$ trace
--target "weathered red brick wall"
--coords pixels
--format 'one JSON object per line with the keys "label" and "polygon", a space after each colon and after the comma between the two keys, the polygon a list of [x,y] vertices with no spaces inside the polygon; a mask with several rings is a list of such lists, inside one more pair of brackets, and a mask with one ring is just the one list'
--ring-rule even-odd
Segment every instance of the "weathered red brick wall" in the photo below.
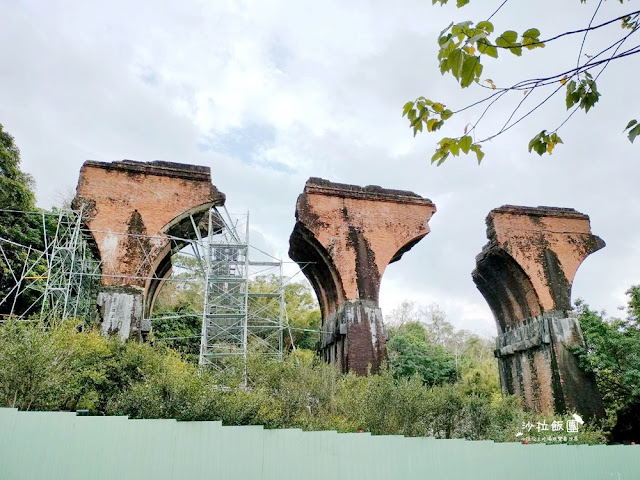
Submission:
{"label": "weathered red brick wall", "polygon": [[591,234],[589,217],[574,210],[549,207],[531,207],[503,206],[490,212],[487,221],[489,242],[476,259],[477,267],[471,276],[489,304],[495,316],[499,333],[496,353],[499,358],[501,379],[505,393],[520,395],[528,406],[534,410],[547,413],[555,411],[578,411],[587,416],[600,415],[604,413],[593,377],[580,369],[576,357],[569,351],[570,346],[585,345],[578,320],[571,311],[571,286],[577,270],[586,257],[604,246],[604,242],[598,237]]}
{"label": "weathered red brick wall", "polygon": [[212,185],[210,169],[206,167],[157,161],[148,163],[125,160],[111,163],[88,161],[81,168],[74,207],[83,209],[87,224],[95,239],[102,262],[103,286],[126,287],[142,293],[145,309],[149,311],[150,294],[170,271],[170,251],[173,246],[167,236],[167,232],[178,236],[192,229],[189,214],[198,220],[211,206],[224,204],[225,196]]}
{"label": "weathered red brick wall", "polygon": [[436,210],[432,202],[411,192],[385,189],[375,186],[363,187],[335,183],[312,177],[306,184],[303,194],[299,196],[296,207],[296,225],[290,239],[290,257],[300,264],[316,291],[321,307],[323,319],[323,354],[328,361],[364,375],[371,366],[375,371],[384,355],[384,332],[378,304],[380,281],[388,264],[399,259],[409,249],[429,232],[428,221]]}

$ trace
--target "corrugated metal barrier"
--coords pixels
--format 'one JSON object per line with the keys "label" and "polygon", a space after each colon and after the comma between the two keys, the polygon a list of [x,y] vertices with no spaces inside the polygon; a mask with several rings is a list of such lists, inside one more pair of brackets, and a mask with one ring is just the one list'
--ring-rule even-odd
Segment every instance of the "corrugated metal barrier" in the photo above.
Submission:
{"label": "corrugated metal barrier", "polygon": [[593,480],[614,479],[640,480],[640,446],[599,446],[496,443],[489,441],[441,440],[430,438],[407,438],[400,436],[372,436],[366,433],[341,434],[331,431],[304,432],[297,429],[267,430],[259,426],[222,426],[220,422],[177,422],[173,420],[130,420],[125,417],[93,417],[64,412],[24,412],[0,408],[0,480],[72,480],[79,479],[104,480],[152,479],[156,480],[209,479],[318,479],[329,480],[346,479],[523,480],[532,479]]}

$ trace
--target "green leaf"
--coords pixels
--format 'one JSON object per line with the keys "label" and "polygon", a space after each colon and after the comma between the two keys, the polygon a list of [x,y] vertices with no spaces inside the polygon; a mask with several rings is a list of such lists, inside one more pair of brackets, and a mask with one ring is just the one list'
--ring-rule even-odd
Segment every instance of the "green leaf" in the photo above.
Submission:
{"label": "green leaf", "polygon": [[477,78],[476,73],[478,71],[478,67],[482,68],[479,57],[467,55],[464,60],[460,77],[460,83],[462,88],[466,88]]}
{"label": "green leaf", "polygon": [[628,137],[631,143],[633,143],[635,139],[639,134],[640,136],[640,125],[637,125],[629,131]]}
{"label": "green leaf", "polygon": [[542,48],[546,45],[540,42],[539,35],[540,37],[540,31],[535,28],[531,28],[524,32],[522,38],[522,43],[527,49]]}
{"label": "green leaf", "polygon": [[448,70],[449,72],[450,68],[448,65],[448,59],[446,58],[440,61],[440,70],[442,75],[444,75]]}
{"label": "green leaf", "polygon": [[475,152],[476,154],[477,159],[479,166],[485,155],[484,152],[482,152],[480,144],[475,144],[471,146],[471,151]]}
{"label": "green leaf", "polygon": [[460,8],[469,3],[470,0],[457,0],[457,8]]}
{"label": "green leaf", "polygon": [[440,165],[444,162],[449,155],[449,152],[441,148],[436,150],[435,154],[432,156],[431,161],[432,165],[434,163],[439,166]]}
{"label": "green leaf", "polygon": [[470,136],[466,135],[459,140],[460,149],[466,154],[468,153],[472,144],[472,139]]}
{"label": "green leaf", "polygon": [[639,122],[636,121],[638,120],[632,119],[627,125],[624,130],[626,130],[630,128]]}
{"label": "green leaf", "polygon": [[498,58],[498,49],[493,45],[489,44],[486,39],[482,39],[477,42],[478,50],[481,54],[484,54],[494,58]]}
{"label": "green leaf", "polygon": [[403,117],[408,114],[411,109],[413,108],[414,102],[410,102],[412,101],[405,103],[403,110]]}
{"label": "green leaf", "polygon": [[491,33],[494,31],[494,27],[492,23],[488,21],[481,21],[475,26],[479,29],[481,29],[489,33]]}
{"label": "green leaf", "polygon": [[448,119],[452,117],[453,116],[453,112],[451,110],[447,109],[442,112],[441,117],[443,121]]}
{"label": "green leaf", "polygon": [[505,31],[500,37],[499,35],[497,42],[500,41],[505,43],[508,45],[514,45],[517,39],[517,32],[513,31]]}
{"label": "green leaf", "polygon": [[540,141],[540,137],[544,135],[546,131],[544,129],[540,134],[536,135],[529,143],[528,147],[528,151],[530,152],[535,148],[536,144]]}
{"label": "green leaf", "polygon": [[481,76],[483,70],[483,66],[480,61],[480,57],[476,57],[478,60],[476,65],[474,69],[475,76],[475,80],[478,81],[480,76]]}
{"label": "green leaf", "polygon": [[465,55],[463,51],[459,49],[454,49],[450,54],[447,61],[448,68],[449,68],[454,76],[458,79],[460,78],[460,73],[461,73],[464,61],[464,55]]}
{"label": "green leaf", "polygon": [[563,144],[563,142],[561,138],[555,133],[553,133],[550,137],[551,142],[552,142],[555,144]]}
{"label": "green leaf", "polygon": [[506,31],[496,39],[496,45],[503,48],[510,50],[514,55],[521,56],[522,51],[521,44],[516,42],[517,38],[517,32],[513,31]]}

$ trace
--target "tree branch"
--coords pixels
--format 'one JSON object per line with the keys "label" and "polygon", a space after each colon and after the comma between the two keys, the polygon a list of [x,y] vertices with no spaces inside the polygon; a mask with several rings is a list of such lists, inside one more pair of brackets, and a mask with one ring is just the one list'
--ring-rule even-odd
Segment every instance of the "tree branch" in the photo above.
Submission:
{"label": "tree branch", "polygon": [[508,50],[532,46],[545,44],[563,37],[565,36],[592,31],[601,28],[617,21],[622,20],[631,16],[640,14],[640,9],[615,18],[601,24],[595,26],[591,26],[581,29],[562,33],[548,39],[543,40],[525,45],[520,44],[508,46],[502,46],[486,43],[487,46]]}

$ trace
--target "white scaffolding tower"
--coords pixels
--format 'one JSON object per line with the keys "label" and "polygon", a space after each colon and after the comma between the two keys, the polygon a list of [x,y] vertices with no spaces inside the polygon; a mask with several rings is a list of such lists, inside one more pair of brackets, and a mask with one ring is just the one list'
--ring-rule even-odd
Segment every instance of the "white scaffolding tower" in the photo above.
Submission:
{"label": "white scaffolding tower", "polygon": [[249,244],[249,214],[232,217],[225,209],[212,208],[209,217],[209,235],[200,241],[197,255],[203,268],[205,280],[205,290],[202,320],[200,363],[204,365],[224,366],[224,358],[241,357],[245,365],[247,356],[252,351],[282,359],[284,323],[284,287],[282,273],[282,261],[271,256]]}

